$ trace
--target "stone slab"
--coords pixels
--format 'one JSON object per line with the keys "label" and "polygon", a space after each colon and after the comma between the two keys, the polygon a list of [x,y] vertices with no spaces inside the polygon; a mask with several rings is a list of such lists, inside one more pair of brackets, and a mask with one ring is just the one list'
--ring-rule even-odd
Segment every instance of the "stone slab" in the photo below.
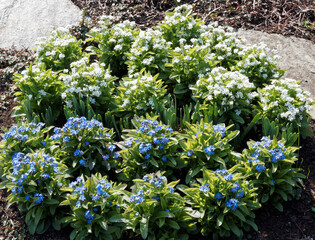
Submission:
{"label": "stone slab", "polygon": [[49,35],[51,31],[59,27],[64,27],[78,23],[81,18],[81,10],[77,7],[69,0],[0,0],[0,48],[8,48],[14,46],[21,48],[23,47],[30,48],[34,47],[36,40],[40,37],[44,37]]}
{"label": "stone slab", "polygon": [[[301,81],[301,87],[311,93],[311,98],[315,101],[315,44],[311,41],[299,38],[293,37],[286,37],[282,35],[276,34],[270,34],[258,31],[250,30],[240,30],[240,29],[236,31],[238,37],[244,40],[249,44],[255,44],[260,42],[264,42],[271,50],[277,50],[278,54],[281,58],[281,63],[283,63],[279,66],[287,71],[284,77],[295,79]],[[315,118],[315,106],[312,106],[310,114],[314,120]]]}

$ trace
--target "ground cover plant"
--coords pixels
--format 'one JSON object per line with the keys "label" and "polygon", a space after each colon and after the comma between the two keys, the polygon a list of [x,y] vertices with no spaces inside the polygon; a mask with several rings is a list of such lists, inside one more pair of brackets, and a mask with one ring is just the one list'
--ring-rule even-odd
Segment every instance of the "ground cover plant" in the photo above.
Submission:
{"label": "ground cover plant", "polygon": [[[179,36],[183,51],[178,51],[171,41],[164,40],[163,27],[137,33],[145,40],[135,37],[129,53],[119,59],[129,69],[124,78],[111,72],[111,65],[91,57],[97,51],[88,48],[82,55],[82,59],[73,59],[73,63],[61,62],[64,69],[52,70],[42,58],[37,58],[33,65],[15,79],[20,88],[16,95],[20,96],[17,108],[20,115],[30,122],[28,127],[20,123],[3,136],[1,159],[6,168],[1,173],[3,183],[13,195],[18,194],[14,199],[20,208],[36,219],[27,221],[31,233],[41,233],[50,225],[38,222],[47,216],[38,210],[31,212],[23,205],[32,191],[24,184],[25,172],[20,176],[14,171],[16,164],[21,165],[20,159],[16,159],[17,151],[22,156],[39,152],[53,163],[57,160],[60,165],[66,164],[69,170],[48,171],[45,160],[40,166],[43,172],[37,173],[30,168],[22,168],[35,175],[30,189],[41,185],[42,180],[56,181],[54,186],[62,185],[55,195],[43,190],[34,194],[33,207],[45,203],[55,205],[55,197],[60,204],[55,210],[65,218],[55,217],[53,227],[59,229],[68,223],[74,228],[70,239],[103,238],[106,230],[106,239],[121,237],[121,231],[127,231],[129,236],[139,234],[145,239],[187,238],[199,233],[205,236],[210,235],[214,238],[229,237],[232,233],[241,239],[250,228],[257,229],[253,211],[277,195],[280,202],[295,194],[290,186],[296,186],[301,176],[298,169],[291,171],[294,160],[292,145],[297,145],[285,131],[285,127],[291,128],[298,137],[307,137],[309,116],[305,110],[300,116],[295,115],[294,105],[306,110],[311,102],[304,97],[308,95],[296,85],[289,96],[293,105],[279,108],[272,112],[276,116],[285,116],[280,124],[273,119],[268,127],[264,118],[268,111],[261,102],[263,97],[273,95],[259,95],[260,91],[276,88],[282,81],[277,79],[284,73],[272,58],[266,58],[266,54],[261,46],[246,47],[235,39],[229,30],[215,25],[204,25],[191,14],[192,7],[185,4],[169,15],[179,17],[178,24],[187,24],[187,32],[192,29],[194,39],[188,34]],[[180,52],[182,59],[190,60],[197,68],[190,70],[194,74],[187,85],[187,74],[171,63],[178,56],[172,52]],[[258,135],[255,140],[261,139],[262,146],[257,145],[249,157],[244,149],[243,159],[240,152],[250,133]],[[71,88],[72,98],[63,97],[60,91],[44,93],[40,91],[54,82],[62,89]],[[54,99],[62,103],[54,105],[59,115],[50,114],[40,103]],[[55,74],[47,84],[34,80],[27,72],[35,67],[40,79]],[[202,58],[188,58],[199,49],[204,49],[207,66],[199,65]],[[99,108],[93,97],[112,98],[105,108]],[[199,101],[200,92],[192,94],[204,78],[208,81],[202,90],[202,98],[208,101]],[[135,90],[134,98],[127,99],[135,105],[131,111],[123,96]],[[87,41],[101,47],[102,43],[92,35]],[[218,109],[217,96],[222,97],[225,109]],[[28,166],[36,162],[26,157],[22,164]],[[247,81],[244,88],[237,88],[237,80]],[[275,185],[274,190],[260,188],[263,184]],[[252,57],[256,51],[263,56],[258,60]],[[126,185],[116,188],[114,184],[106,179]],[[273,103],[283,98],[275,93]],[[40,121],[44,121],[48,128],[42,130]],[[157,232],[164,224],[171,228]],[[112,31],[116,25],[98,32]],[[160,24],[166,27],[169,22],[167,18]],[[108,177],[90,175],[100,172]],[[282,169],[278,176],[273,176],[277,169]],[[267,68],[272,74],[263,77]],[[246,164],[260,162],[252,168]],[[248,64],[256,67],[248,72]],[[142,52],[141,61],[137,61],[138,54]],[[267,136],[258,134],[261,128]],[[275,147],[268,149],[270,140]],[[12,145],[18,149],[8,152]],[[109,95],[101,93],[108,88]],[[251,157],[264,158],[255,161]],[[282,180],[287,180],[294,176],[290,183]],[[217,227],[209,227],[214,221]],[[217,87],[208,90],[212,84]],[[267,157],[275,164],[269,164]],[[52,130],[50,125],[58,125]],[[231,44],[238,45],[234,50]],[[50,214],[57,216],[51,209]],[[123,36],[118,35],[118,42]],[[33,99],[34,105],[28,104]],[[143,40],[145,44],[138,45]],[[200,46],[194,46],[197,41]],[[116,130],[105,129],[112,127]],[[100,86],[93,85],[100,82]]]}

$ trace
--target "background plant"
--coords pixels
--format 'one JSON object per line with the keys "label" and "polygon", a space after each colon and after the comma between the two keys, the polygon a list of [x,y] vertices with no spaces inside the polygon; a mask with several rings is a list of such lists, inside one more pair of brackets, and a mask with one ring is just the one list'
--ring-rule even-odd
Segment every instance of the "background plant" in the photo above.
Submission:
{"label": "background plant", "polygon": [[180,168],[182,165],[177,156],[178,150],[178,141],[172,128],[169,128],[168,126],[158,122],[155,118],[148,118],[146,119],[142,118],[132,122],[136,129],[128,131],[128,133],[122,137],[125,139],[125,148],[121,153],[123,161],[122,164],[119,177],[124,180],[132,180],[134,177],[139,178],[144,174],[160,170],[165,170],[165,176],[171,176],[174,168]]}
{"label": "background plant", "polygon": [[70,235],[70,239],[82,240],[87,238],[98,239],[117,239],[121,238],[124,224],[111,221],[111,218],[122,212],[124,194],[122,190],[127,186],[123,184],[118,184],[108,181],[106,177],[102,177],[99,173],[88,178],[77,177],[77,179],[69,184],[69,187],[62,188],[63,191],[70,191],[66,200],[60,204],[70,206],[71,212],[70,210],[69,216],[63,217],[63,222],[68,223],[74,228]]}
{"label": "background plant", "polygon": [[86,41],[93,41],[99,45],[96,47],[92,46],[88,48],[99,57],[99,61],[105,64],[105,68],[110,68],[114,76],[124,76],[127,72],[126,57],[125,53],[130,51],[132,45],[136,36],[138,35],[139,31],[135,27],[135,22],[126,21],[114,25],[113,21],[111,16],[103,16],[99,23],[100,27],[96,28],[92,28],[88,35],[91,37]]}
{"label": "background plant", "polygon": [[113,140],[113,131],[103,127],[102,123],[96,120],[88,120],[84,117],[79,118],[69,118],[66,124],[61,128],[54,128],[54,134],[49,138],[55,141],[55,144],[59,145],[61,150],[60,155],[61,160],[67,165],[74,176],[77,176],[83,173],[88,176],[92,173],[102,172],[100,173],[108,172],[111,168],[115,168],[118,166],[120,155],[117,151],[118,149]]}
{"label": "background plant", "polygon": [[67,172],[66,166],[58,162],[55,158],[41,150],[33,153],[25,154],[21,152],[15,152],[12,157],[13,172],[9,181],[3,182],[11,193],[8,197],[8,203],[10,204],[17,203],[19,210],[26,213],[25,221],[31,234],[37,233],[40,234],[46,231],[51,224],[57,230],[61,229],[60,217],[63,215],[58,208],[59,204],[63,199],[64,197],[60,189],[63,184],[65,184],[66,170]]}
{"label": "background plant", "polygon": [[295,152],[299,149],[296,147],[285,147],[285,142],[279,141],[275,138],[272,140],[268,137],[264,137],[259,141],[250,141],[248,144],[248,149],[243,150],[242,160],[247,175],[257,189],[258,197],[259,201],[263,204],[268,201],[275,206],[278,210],[283,211],[282,201],[286,201],[294,196],[294,188],[298,187],[302,184],[301,179],[305,176],[300,173],[300,169],[293,166],[297,160]]}
{"label": "background plant", "polygon": [[135,115],[139,116],[143,116],[147,113],[156,112],[156,105],[158,105],[159,109],[164,109],[166,104],[166,86],[164,85],[162,80],[158,80],[158,74],[152,77],[151,74],[144,71],[142,71],[138,74],[135,74],[135,76],[130,78],[124,78],[119,82],[119,86],[117,88],[116,103],[117,101],[117,108],[118,109],[114,110],[115,114],[121,117],[126,118],[130,118]]}
{"label": "background plant", "polygon": [[29,122],[33,121],[34,119],[38,119],[43,122],[44,122],[49,126],[54,124],[57,120],[59,116],[62,112],[62,108],[61,95],[64,89],[64,85],[63,84],[58,77],[58,74],[53,72],[51,69],[46,70],[43,64],[38,65],[32,65],[25,70],[20,74],[15,74],[15,86],[19,89],[15,94],[17,97],[18,104],[16,108],[15,116],[25,116]]}
{"label": "background plant", "polygon": [[[167,179],[160,173],[156,174],[147,174],[141,179],[135,179],[134,182],[133,191],[129,193],[128,206],[123,215],[124,221],[126,221],[126,229],[130,229],[133,233],[141,234],[142,239],[167,239],[172,238],[188,239],[188,235],[184,234],[188,226],[186,222],[189,217],[184,211],[184,203],[183,199],[175,190],[175,186],[177,185],[178,181],[167,183]],[[191,228],[195,228],[192,225]]]}
{"label": "background plant", "polygon": [[203,179],[197,179],[198,183],[194,183],[192,187],[182,186],[179,189],[185,194],[185,198],[189,206],[186,210],[188,214],[192,216],[197,223],[197,229],[196,233],[200,231],[203,236],[207,236],[212,234],[213,239],[219,239],[223,237],[230,237],[231,233],[235,234],[237,237],[242,238],[244,234],[243,230],[248,231],[251,227],[257,230],[257,226],[254,222],[255,215],[252,211],[260,207],[259,203],[255,201],[257,195],[255,191],[256,189],[241,175],[235,172],[237,165],[229,170],[221,169],[223,170],[210,171],[206,169],[203,170]]}
{"label": "background plant", "polygon": [[69,29],[65,28],[60,28],[50,34],[49,38],[42,38],[37,44],[36,60],[40,63],[44,63],[45,68],[53,71],[57,71],[61,70],[66,69],[70,70],[70,64],[75,61],[79,60],[83,55],[81,44],[81,40],[77,40],[76,38],[71,35]]}
{"label": "background plant", "polygon": [[230,130],[231,126],[226,127],[222,124],[214,125],[211,123],[207,123],[201,120],[201,123],[193,124],[186,123],[187,128],[183,134],[181,134],[179,143],[183,151],[181,154],[181,158],[185,163],[187,170],[187,174],[185,180],[186,184],[190,183],[194,177],[198,176],[203,167],[212,170],[219,168],[226,168],[235,164],[232,153],[233,148],[230,142],[237,136],[239,132]]}

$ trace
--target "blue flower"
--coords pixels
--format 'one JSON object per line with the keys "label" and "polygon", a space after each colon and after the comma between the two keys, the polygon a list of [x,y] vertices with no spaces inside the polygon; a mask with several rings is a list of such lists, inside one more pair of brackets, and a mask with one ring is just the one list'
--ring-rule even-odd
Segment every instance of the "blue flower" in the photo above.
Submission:
{"label": "blue flower", "polygon": [[76,149],[74,153],[74,156],[78,156],[83,154],[83,151],[81,151],[78,149]]}
{"label": "blue flower", "polygon": [[233,198],[231,199],[230,199],[226,201],[226,205],[227,207],[231,207],[233,212],[234,211],[235,211],[238,205],[239,201],[238,199]]}
{"label": "blue flower", "polygon": [[165,162],[167,159],[167,157],[166,156],[162,156],[161,160]]}
{"label": "blue flower", "polygon": [[269,185],[274,186],[275,184],[275,180],[271,179],[273,180],[270,180],[273,182]]}
{"label": "blue flower", "polygon": [[193,153],[193,150],[189,150],[187,153],[187,154],[189,157],[193,155],[194,151]]}
{"label": "blue flower", "polygon": [[26,195],[25,198],[27,200],[31,199],[30,198],[30,195]]}
{"label": "blue flower", "polygon": [[204,148],[205,153],[208,155],[214,155],[215,151],[214,153],[215,147],[211,145],[209,146]]}
{"label": "blue flower", "polygon": [[260,164],[256,165],[256,171],[260,173],[261,173],[261,172],[266,170],[266,167],[264,165]]}
{"label": "blue flower", "polygon": [[150,154],[146,154],[145,157],[145,159],[149,159],[150,158]]}
{"label": "blue flower", "polygon": [[161,150],[165,149],[164,148],[164,145],[160,145],[159,148]]}
{"label": "blue flower", "polygon": [[86,140],[85,145],[89,145],[89,142],[87,141]]}
{"label": "blue flower", "polygon": [[217,199],[222,199],[223,197],[223,195],[222,194],[218,192],[219,193],[216,193],[214,198]]}
{"label": "blue flower", "polygon": [[92,220],[94,219],[94,215],[92,215],[90,210],[88,210],[84,213],[86,214],[84,215],[86,219],[87,219],[89,224],[91,224]]}
{"label": "blue flower", "polygon": [[199,189],[201,192],[208,192],[209,190],[209,186],[208,188],[209,184],[207,183],[205,184],[200,186]]}
{"label": "blue flower", "polygon": [[107,148],[112,152],[113,152],[116,147],[115,145],[111,145]]}
{"label": "blue flower", "polygon": [[42,143],[41,144],[44,146],[46,146],[47,142],[44,140],[40,142]]}
{"label": "blue flower", "polygon": [[285,153],[284,155],[283,150],[276,148],[274,149],[273,149],[269,151],[271,154],[271,159],[273,163],[275,163],[279,160],[285,159]]}
{"label": "blue flower", "polygon": [[215,133],[220,132],[223,138],[225,136],[225,132],[226,130],[224,125],[213,125],[213,129]]}
{"label": "blue flower", "polygon": [[170,189],[170,193],[174,193],[174,188],[169,186],[168,188]]}
{"label": "blue flower", "polygon": [[45,173],[43,175],[42,173],[42,177],[45,179],[48,179],[50,177],[49,174]]}
{"label": "blue flower", "polygon": [[37,193],[33,196],[38,199],[35,200],[35,203],[39,203],[39,205],[42,201],[43,203],[44,197],[42,194]]}
{"label": "blue flower", "polygon": [[81,159],[79,162],[80,165],[85,166],[86,162],[85,160]]}

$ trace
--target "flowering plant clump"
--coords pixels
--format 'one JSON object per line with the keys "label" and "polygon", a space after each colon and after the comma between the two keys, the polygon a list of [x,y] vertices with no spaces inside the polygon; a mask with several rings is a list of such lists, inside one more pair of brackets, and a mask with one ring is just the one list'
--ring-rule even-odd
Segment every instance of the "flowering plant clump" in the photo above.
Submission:
{"label": "flowering plant clump", "polygon": [[120,172],[123,179],[132,179],[135,177],[140,178],[141,175],[160,170],[166,170],[165,176],[171,175],[174,168],[180,168],[181,164],[177,156],[178,146],[178,141],[175,137],[176,133],[166,125],[160,123],[154,119],[144,119],[142,118],[132,122],[136,126],[136,130],[131,130],[125,135],[122,137],[126,140],[124,144],[126,148],[121,153],[123,161]]}
{"label": "flowering plant clump", "polygon": [[97,114],[103,113],[104,111],[113,109],[114,103],[113,95],[114,87],[114,82],[116,79],[116,77],[111,76],[109,69],[105,70],[102,68],[106,65],[100,62],[89,64],[88,57],[84,57],[79,60],[75,62],[71,63],[71,73],[67,74],[63,74],[59,77],[63,82],[65,89],[61,96],[63,101],[69,110],[75,110],[78,114],[82,116],[85,111],[79,103],[81,99],[84,102],[88,101],[88,103],[92,105],[94,110]]}
{"label": "flowering plant clump", "polygon": [[167,41],[161,37],[162,33],[158,30],[148,29],[145,31],[141,30],[133,43],[129,53],[126,53],[127,57],[128,73],[132,75],[140,71],[144,68],[148,73],[149,71],[152,75],[159,74],[160,79],[166,79],[167,77],[164,64],[170,62],[170,51],[172,43]]}
{"label": "flowering plant clump", "polygon": [[20,124],[15,125],[8,131],[3,135],[3,139],[0,143],[0,147],[2,150],[0,153],[0,177],[3,178],[8,174],[12,173],[13,169],[12,160],[12,156],[17,152],[22,151],[25,153],[30,153],[34,151],[38,150],[42,148],[47,144],[45,135],[52,127],[44,128],[44,123],[36,123],[32,122],[27,124],[23,124],[19,123]]}
{"label": "flowering plant clump", "polygon": [[180,189],[186,196],[185,197],[190,206],[186,209],[187,213],[196,219],[198,232],[205,236],[212,234],[213,239],[219,239],[223,237],[229,237],[231,232],[240,238],[242,238],[244,234],[242,229],[248,231],[251,227],[257,230],[257,226],[254,222],[255,215],[252,211],[260,207],[259,203],[255,201],[256,195],[255,188],[238,173],[234,173],[237,168],[237,165],[228,171],[224,169],[215,171],[203,170],[203,179],[198,179],[198,183],[193,184],[191,188],[185,186],[181,186]]}
{"label": "flowering plant clump", "polygon": [[288,123],[293,123],[296,130],[300,128],[302,135],[308,136],[306,135],[310,133],[310,128],[308,125],[308,119],[310,116],[308,112],[310,109],[312,101],[309,97],[310,93],[303,90],[295,80],[286,78],[286,79],[277,80],[273,80],[271,85],[265,86],[263,89],[259,90],[259,102],[260,106],[259,111],[266,117],[271,121],[278,119],[280,119],[284,126]]}
{"label": "flowering plant clump", "polygon": [[11,181],[5,181],[6,186],[11,193],[8,197],[8,203],[10,204],[17,203],[20,211],[27,213],[25,221],[31,234],[37,233],[39,234],[45,232],[51,224],[58,230],[60,230],[60,218],[62,215],[57,209],[59,204],[65,197],[60,190],[61,186],[65,183],[66,166],[58,162],[55,158],[41,150],[34,153],[25,154],[21,152],[15,152],[12,157],[13,171]]}
{"label": "flowering plant clump", "polygon": [[70,239],[84,239],[88,238],[99,239],[117,239],[121,238],[124,224],[112,221],[112,217],[122,213],[123,199],[124,194],[123,189],[127,186],[123,184],[118,184],[108,181],[106,177],[102,177],[99,173],[88,178],[77,177],[75,181],[71,182],[68,187],[61,188],[63,191],[70,192],[67,197],[67,200],[63,201],[60,205],[69,205],[71,209],[70,216],[67,216],[62,220],[66,223],[71,223],[71,225],[74,229],[70,235]]}
{"label": "flowering plant clump", "polygon": [[61,146],[61,157],[63,162],[72,169],[73,174],[79,172],[88,175],[92,172],[107,172],[113,167],[117,166],[121,155],[116,151],[118,147],[114,144],[113,137],[113,131],[108,129],[104,128],[102,123],[94,119],[89,121],[84,117],[79,118],[69,118],[66,124],[61,128],[54,128],[54,134],[49,138],[55,141],[55,143]]}
{"label": "flowering plant clump", "polygon": [[[175,190],[175,186],[177,185],[178,181],[167,183],[167,179],[159,173],[155,174],[147,174],[141,179],[137,179],[133,180],[135,184],[132,188],[134,190],[129,194],[128,207],[123,214],[123,217],[126,223],[126,229],[130,229],[137,234],[141,234],[142,239],[147,239],[148,235],[152,239],[166,239],[171,238],[188,239],[188,235],[184,234],[188,227],[187,221],[189,217],[184,210],[184,202],[182,197]],[[193,230],[194,226],[190,226]]]}
{"label": "flowering plant clump", "polygon": [[234,122],[240,124],[244,124],[245,122],[244,118],[250,115],[253,110],[252,105],[253,98],[257,96],[257,92],[254,91],[255,87],[253,83],[251,83],[247,77],[239,72],[231,72],[221,67],[212,69],[208,77],[201,77],[196,83],[190,87],[192,91],[193,96],[201,101],[203,105],[200,109],[204,109],[208,112],[212,112],[219,122],[224,122],[231,119]]}
{"label": "flowering plant clump", "polygon": [[200,28],[203,23],[200,19],[196,19],[192,13],[193,7],[190,5],[183,5],[178,7],[172,12],[166,13],[165,20],[156,27],[162,32],[162,37],[167,41],[172,43],[172,47],[174,48],[178,47],[181,42],[181,39],[185,39],[188,45],[193,43],[192,39],[198,39],[200,35]]}
{"label": "flowering plant clump", "polygon": [[182,141],[179,142],[183,151],[181,155],[181,159],[183,159],[188,169],[185,182],[186,181],[187,185],[191,180],[191,179],[197,175],[203,167],[214,170],[218,168],[225,168],[228,166],[233,166],[235,163],[232,156],[231,152],[233,148],[230,143],[238,134],[238,131],[234,131],[228,130],[233,126],[226,127],[222,124],[216,125],[205,123],[201,120],[200,124],[191,124],[187,123],[187,129],[181,137]]}
{"label": "flowering plant clump", "polygon": [[117,75],[121,76],[127,72],[126,57],[125,53],[130,52],[131,46],[139,32],[135,27],[135,23],[128,21],[114,25],[112,25],[112,16],[103,16],[102,20],[99,22],[100,28],[94,28],[87,34],[91,37],[86,41],[92,41],[98,43],[97,47],[92,46],[88,49],[95,53],[96,53],[100,60],[100,62],[105,64],[104,68],[110,67],[112,72],[116,77]]}
{"label": "flowering plant clump", "polygon": [[65,28],[60,28],[57,30],[52,32],[48,38],[44,38],[37,43],[37,52],[36,54],[37,62],[44,63],[45,68],[53,71],[57,71],[65,69],[70,69],[70,64],[75,61],[81,58],[84,54],[81,47],[81,40],[77,40],[76,38],[71,35],[69,29]]}
{"label": "flowering plant clump", "polygon": [[162,80],[158,80],[158,75],[153,76],[149,73],[143,72],[143,71],[131,78],[123,78],[119,83],[118,90],[116,98],[118,115],[125,117],[129,116],[133,117],[134,115],[141,116],[145,115],[145,113],[156,112],[154,107],[158,104],[163,110],[165,107],[166,101],[165,97],[166,93],[166,88],[163,84]]}
{"label": "flowering plant clump", "polygon": [[279,55],[269,56],[268,53],[269,49],[267,48],[265,44],[261,44],[257,45],[247,46],[237,53],[241,58],[233,68],[234,69],[238,70],[249,78],[252,83],[257,87],[262,87],[267,84],[270,84],[271,79],[278,79],[283,76],[285,71],[279,68],[278,63],[280,59]]}
{"label": "flowering plant clump", "polygon": [[44,122],[49,126],[55,123],[62,111],[61,105],[61,94],[64,88],[62,82],[58,78],[58,74],[53,72],[52,69],[44,70],[44,64],[38,65],[32,65],[25,70],[20,74],[15,74],[15,86],[18,87],[18,91],[15,94],[19,103],[17,107],[16,116],[25,116],[29,122],[33,121],[37,117]]}
{"label": "flowering plant clump", "polygon": [[214,60],[214,54],[211,54],[208,48],[203,45],[199,46],[201,40],[194,38],[190,40],[192,43],[191,45],[185,44],[186,40],[182,38],[178,41],[180,41],[180,46],[175,48],[172,52],[172,62],[164,64],[169,72],[169,79],[165,82],[168,86],[169,91],[175,95],[180,101],[180,104],[192,102],[191,93],[188,87],[192,84],[195,84],[199,76],[204,76],[209,70],[217,64]]}
{"label": "flowering plant clump", "polygon": [[278,141],[275,137],[272,141],[269,137],[264,137],[259,141],[250,141],[248,144],[248,149],[243,150],[243,163],[246,173],[252,181],[252,182],[257,189],[259,202],[263,203],[270,201],[275,207],[281,211],[283,210],[282,201],[286,201],[294,195],[293,187],[298,187],[301,182],[300,178],[304,178],[303,174],[299,173],[300,169],[294,168],[294,164],[297,160],[294,152],[299,149],[295,147],[285,147],[285,143]]}

